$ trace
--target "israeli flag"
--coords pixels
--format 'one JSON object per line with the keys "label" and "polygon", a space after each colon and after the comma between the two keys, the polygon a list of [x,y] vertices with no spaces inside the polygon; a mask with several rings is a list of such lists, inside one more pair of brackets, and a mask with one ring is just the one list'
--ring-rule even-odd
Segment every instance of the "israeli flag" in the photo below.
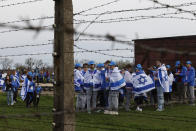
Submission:
{"label": "israeli flag", "polygon": [[168,76],[169,80],[169,83],[170,87],[169,92],[172,92],[172,87],[174,80],[175,82],[174,76],[171,72]]}
{"label": "israeli flag", "polygon": [[27,76],[25,74],[21,76],[21,80],[24,81]]}
{"label": "israeli flag", "polygon": [[169,78],[167,73],[166,66],[163,64],[162,66],[158,68],[158,78],[161,85],[164,90],[164,92],[170,92],[169,89],[170,89]]}
{"label": "israeli flag", "polygon": [[151,77],[146,75],[144,72],[139,72],[141,73],[135,73],[137,74],[133,76],[133,93],[138,94],[145,93],[151,91],[153,89],[155,89],[155,85]]}
{"label": "israeli flag", "polygon": [[19,88],[20,86],[20,79],[18,75],[16,73],[14,77],[14,81],[16,84],[16,88]]}
{"label": "israeli flag", "polygon": [[125,71],[124,80],[125,78],[126,85],[126,89],[132,89],[133,85],[132,82],[133,76],[129,71]]}
{"label": "israeli flag", "polygon": [[0,86],[2,89],[2,91],[6,91],[6,88],[4,79],[0,79]]}
{"label": "israeli flag", "polygon": [[28,88],[29,84],[30,86],[30,82],[26,77],[24,81],[22,84],[22,86],[20,94],[22,100],[24,101],[26,97]]}
{"label": "israeli flag", "polygon": [[4,73],[3,75],[2,73],[2,78],[6,78],[7,74],[8,73]]}
{"label": "israeli flag", "polygon": [[81,71],[80,71],[76,69],[74,69],[74,81],[75,91],[80,91],[81,90],[81,86],[83,83],[84,77],[82,75]]}
{"label": "israeli flag", "polygon": [[15,77],[18,84],[20,84],[20,80],[19,73],[17,71],[15,75],[14,77]]}
{"label": "israeli flag", "polygon": [[111,71],[109,75],[110,84],[109,82],[110,90],[118,90],[123,87],[127,85],[126,84],[125,81],[118,68],[119,67],[116,67],[112,70]]}
{"label": "israeli flag", "polygon": [[4,84],[4,80],[2,79],[0,79],[0,86],[1,88]]}

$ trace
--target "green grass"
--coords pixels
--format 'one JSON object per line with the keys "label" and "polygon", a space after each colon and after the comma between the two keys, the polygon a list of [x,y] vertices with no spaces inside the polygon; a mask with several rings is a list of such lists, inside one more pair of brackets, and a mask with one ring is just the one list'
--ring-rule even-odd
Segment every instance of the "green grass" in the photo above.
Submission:
{"label": "green grass", "polygon": [[[153,107],[145,107],[142,113],[136,112],[132,108],[132,111],[128,112],[120,111],[120,115],[118,116],[105,115],[102,113],[94,113],[90,115],[86,113],[80,113],[76,114],[76,131],[135,131],[192,131],[196,131],[196,107],[192,107],[187,105],[173,105],[172,107],[168,106],[164,112],[155,112]],[[52,129],[51,122],[52,124],[52,116],[44,116],[40,117],[33,118],[35,117],[15,118],[16,117],[4,118],[0,117],[0,131],[17,131],[24,130],[29,131],[27,130],[40,131],[51,131]],[[53,97],[49,96],[41,96],[40,106],[38,109],[32,108],[27,109],[22,101],[18,102],[15,106],[11,107],[6,105],[6,96],[1,94],[0,95],[0,115],[23,114],[30,114],[39,112],[40,113],[50,113],[52,109],[53,101]],[[5,127],[11,127],[10,128]]]}

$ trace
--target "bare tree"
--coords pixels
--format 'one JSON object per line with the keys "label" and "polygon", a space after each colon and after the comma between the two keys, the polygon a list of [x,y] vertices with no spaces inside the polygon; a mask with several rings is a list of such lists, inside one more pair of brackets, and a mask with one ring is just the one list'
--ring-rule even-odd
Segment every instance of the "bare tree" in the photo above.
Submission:
{"label": "bare tree", "polygon": [[38,68],[43,68],[44,64],[42,59],[38,59],[40,60],[35,60],[35,67]]}
{"label": "bare tree", "polygon": [[27,69],[32,70],[35,65],[35,60],[32,58],[28,58],[25,60],[25,64],[27,68]]}
{"label": "bare tree", "polygon": [[18,70],[25,69],[25,66],[23,64],[19,63],[15,63],[14,66],[15,69]]}
{"label": "bare tree", "polygon": [[49,67],[48,63],[44,63],[42,59],[37,60],[33,61],[35,62],[35,67],[40,69],[47,68]]}
{"label": "bare tree", "polygon": [[46,68],[50,68],[49,67],[48,63],[44,63],[43,66],[43,68],[48,69]]}
{"label": "bare tree", "polygon": [[0,62],[1,65],[3,70],[6,70],[11,68],[13,63],[13,60],[8,58],[3,58]]}

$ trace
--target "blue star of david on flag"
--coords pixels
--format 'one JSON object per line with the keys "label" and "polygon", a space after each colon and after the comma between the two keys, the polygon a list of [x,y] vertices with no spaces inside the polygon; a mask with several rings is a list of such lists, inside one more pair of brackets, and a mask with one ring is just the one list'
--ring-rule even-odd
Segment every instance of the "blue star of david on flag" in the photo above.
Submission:
{"label": "blue star of david on flag", "polygon": [[145,85],[145,84],[147,81],[145,76],[140,76],[139,80],[138,78],[139,84],[141,84]]}

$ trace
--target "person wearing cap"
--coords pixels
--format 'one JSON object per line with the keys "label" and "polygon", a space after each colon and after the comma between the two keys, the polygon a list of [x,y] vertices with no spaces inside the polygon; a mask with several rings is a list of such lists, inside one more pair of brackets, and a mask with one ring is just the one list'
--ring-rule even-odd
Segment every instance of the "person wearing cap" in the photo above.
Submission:
{"label": "person wearing cap", "polygon": [[109,83],[106,79],[106,78],[110,72],[110,66],[109,65],[111,61],[107,60],[106,62],[105,60],[104,67],[104,71],[103,69],[102,74],[103,82],[102,87],[104,91],[104,103],[103,103],[106,110],[108,107],[108,103],[109,89]]}
{"label": "person wearing cap", "polygon": [[177,92],[179,101],[185,103],[186,93],[187,88],[186,87],[185,85],[186,81],[186,75],[187,69],[186,67],[182,65],[180,61],[176,61],[175,68],[176,66],[175,80],[177,88]]}
{"label": "person wearing cap", "polygon": [[130,104],[132,92],[133,85],[132,82],[132,76],[133,78],[132,73],[132,65],[131,64],[127,64],[125,68],[126,68],[124,75],[124,78],[126,83],[125,92],[126,92],[125,95],[126,102],[125,105],[125,109],[126,111],[130,111]]}
{"label": "person wearing cap", "polygon": [[[147,97],[147,94],[145,93],[138,93],[134,92],[134,102],[136,103],[136,111],[138,111],[142,112],[142,108],[141,107],[144,101],[146,101]],[[147,76],[143,70],[142,66],[140,65],[142,64],[137,64],[135,68],[135,75],[133,75],[132,83],[137,83],[138,79],[135,79],[136,76],[142,75]],[[133,84],[133,89],[135,87]],[[134,89],[132,90],[134,91]]]}
{"label": "person wearing cap", "polygon": [[80,63],[76,63],[75,65],[74,74],[74,86],[76,94],[76,110],[77,112],[81,110],[83,111],[85,108],[84,102],[85,100],[83,97],[83,92],[84,92],[82,87],[84,79],[84,77],[82,75],[81,71],[82,67],[81,69],[81,65]]}
{"label": "person wearing cap", "polygon": [[101,93],[98,91],[101,91],[102,84],[103,82],[101,74],[101,72],[103,68],[103,64],[99,63],[101,64],[97,64],[97,70],[94,77],[93,93],[92,98],[92,110],[94,110],[95,111],[97,107],[97,98],[99,94],[97,93]]}
{"label": "person wearing cap", "polygon": [[105,105],[105,98],[104,94],[105,88],[104,84],[105,72],[104,65],[105,64],[101,63],[97,65],[97,69],[99,73],[100,71],[99,75],[101,87],[99,91],[98,92],[98,101],[100,102],[99,106],[104,109]]}
{"label": "person wearing cap", "polygon": [[192,65],[192,62],[191,61],[187,61],[186,64],[187,69],[186,76],[187,80],[185,84],[186,87],[187,85],[187,93],[189,101],[189,104],[193,106],[195,105],[195,101],[194,103],[195,97],[194,91],[195,81],[195,69]]}
{"label": "person wearing cap", "polygon": [[33,94],[35,90],[35,83],[33,81],[32,76],[32,72],[28,72],[27,75],[27,77],[25,79],[25,83],[26,93],[26,97],[25,102],[26,100],[26,106],[27,108],[30,107],[31,103],[32,103],[34,98],[33,99],[34,95],[35,94]]}
{"label": "person wearing cap", "polygon": [[107,74],[106,79],[109,83],[109,91],[108,102],[109,106],[108,109],[110,110],[105,110],[104,113],[105,114],[118,115],[118,108],[119,100],[118,102],[119,98],[119,88],[120,90],[123,86],[124,88],[126,84],[124,79],[120,73],[119,69],[118,68],[117,66],[116,68],[116,63],[112,61],[111,61],[109,65],[110,67],[110,71],[108,75]]}
{"label": "person wearing cap", "polygon": [[39,102],[40,100],[42,89],[42,88],[39,84],[38,82],[36,85],[36,87],[34,93],[34,98],[33,103],[34,107],[38,107]]}
{"label": "person wearing cap", "polygon": [[155,84],[157,89],[157,93],[158,107],[156,111],[163,111],[164,109],[164,92],[168,92],[169,88],[169,82],[168,77],[167,70],[165,65],[161,63],[161,60],[157,60],[156,62],[156,66],[157,68],[156,73],[154,78],[155,80]]}
{"label": "person wearing cap", "polygon": [[89,69],[84,75],[84,89],[86,90],[87,104],[87,111],[90,115],[91,113],[91,104],[92,106],[94,102],[95,103],[94,99],[93,101],[91,101],[93,94],[93,89],[95,85],[95,81],[94,83],[96,73],[97,71],[95,68],[95,63],[94,61],[90,61],[88,62],[89,68]]}
{"label": "person wearing cap", "polygon": [[171,71],[171,66],[170,65],[166,65],[167,73],[168,73],[169,83],[169,87],[170,85],[169,91],[165,92],[164,95],[165,100],[166,104],[169,104],[169,102],[171,99],[172,87],[174,80],[174,76],[172,72]]}
{"label": "person wearing cap", "polygon": [[19,86],[20,88],[19,74],[20,73],[16,73],[18,72],[14,70],[12,73],[11,77],[12,79],[12,84],[14,88],[14,98],[13,99],[15,104],[17,102],[18,90]]}

